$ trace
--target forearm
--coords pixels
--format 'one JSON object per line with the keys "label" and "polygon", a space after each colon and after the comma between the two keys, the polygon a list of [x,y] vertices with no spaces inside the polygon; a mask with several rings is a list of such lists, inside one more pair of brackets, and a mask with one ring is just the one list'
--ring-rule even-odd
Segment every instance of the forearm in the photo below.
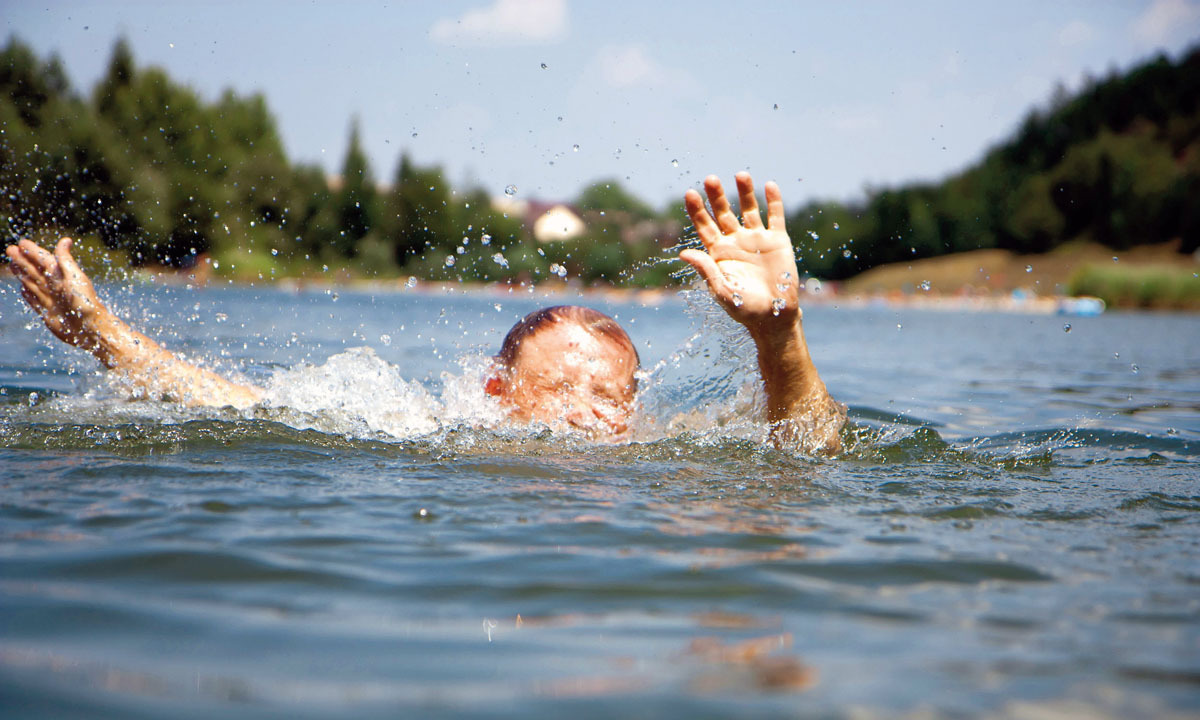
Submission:
{"label": "forearm", "polygon": [[773,436],[777,440],[799,440],[807,450],[835,453],[840,450],[839,432],[844,422],[844,408],[831,397],[812,360],[803,333],[802,322],[798,317],[795,322],[783,328],[774,328],[769,331],[751,332],[757,350],[758,362],[767,401],[767,421],[771,424]]}
{"label": "forearm", "polygon": [[88,349],[108,368],[137,389],[156,397],[164,397],[189,406],[222,406],[249,407],[261,399],[261,390],[252,386],[235,383],[181,359],[147,336],[134,330],[114,315],[105,311],[94,320],[95,338]]}

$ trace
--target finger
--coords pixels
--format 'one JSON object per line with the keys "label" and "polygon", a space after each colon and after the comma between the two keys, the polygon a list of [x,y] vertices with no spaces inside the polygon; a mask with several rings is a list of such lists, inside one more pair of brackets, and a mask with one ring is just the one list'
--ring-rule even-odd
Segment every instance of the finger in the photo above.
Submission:
{"label": "finger", "polygon": [[17,272],[15,265],[11,264],[20,253],[19,247],[15,244],[6,246],[5,251],[6,256],[10,259],[10,270],[15,275]]}
{"label": "finger", "polygon": [[729,203],[719,179],[714,175],[709,175],[704,182],[705,189],[713,210],[713,215],[722,234],[731,234],[737,232],[741,226]]}
{"label": "finger", "polygon": [[22,282],[38,286],[44,293],[48,292],[45,274],[41,267],[36,265],[24,254],[19,253],[10,255],[12,271]]}
{"label": "finger", "polygon": [[765,186],[765,192],[767,204],[768,225],[768,229],[786,232],[785,221],[785,215],[781,191],[778,185],[774,181],[769,181]]}
{"label": "finger", "polygon": [[73,241],[68,237],[64,237],[58,243],[55,250],[54,256],[63,271],[64,277],[67,277],[76,282],[87,281],[87,276],[78,265],[70,252]]}
{"label": "finger", "polygon": [[54,273],[57,268],[57,262],[51,254],[43,248],[29,240],[21,240],[19,246],[25,256],[32,262],[41,268],[42,272],[49,274]]}
{"label": "finger", "polygon": [[704,252],[692,249],[680,251],[679,258],[693,267],[706,282],[711,292],[719,299],[725,299],[728,295],[728,291],[724,276],[711,256]]}
{"label": "finger", "polygon": [[739,197],[739,205],[742,216],[742,222],[745,227],[753,229],[763,229],[762,221],[754,191],[753,182],[749,172],[739,172],[735,176]]}
{"label": "finger", "polygon": [[688,214],[704,246],[709,248],[720,239],[720,230],[705,206],[703,198],[697,191],[690,189],[685,194],[685,206]]}
{"label": "finger", "polygon": [[32,308],[40,314],[44,315],[52,305],[52,300],[44,290],[31,280],[24,276],[20,276],[22,285],[21,292],[24,299]]}

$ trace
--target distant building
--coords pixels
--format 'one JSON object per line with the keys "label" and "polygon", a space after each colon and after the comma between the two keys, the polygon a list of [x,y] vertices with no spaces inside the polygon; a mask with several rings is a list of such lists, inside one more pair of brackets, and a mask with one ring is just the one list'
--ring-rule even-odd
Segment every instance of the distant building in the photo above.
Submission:
{"label": "distant building", "polygon": [[493,208],[512,217],[521,218],[534,239],[540,243],[571,240],[581,236],[587,231],[587,225],[574,208],[565,203],[534,200],[515,200],[507,198],[493,200]]}
{"label": "distant building", "polygon": [[582,219],[571,208],[564,204],[556,204],[536,218],[533,223],[533,236],[539,242],[564,241],[576,238],[584,234],[586,230],[586,226]]}

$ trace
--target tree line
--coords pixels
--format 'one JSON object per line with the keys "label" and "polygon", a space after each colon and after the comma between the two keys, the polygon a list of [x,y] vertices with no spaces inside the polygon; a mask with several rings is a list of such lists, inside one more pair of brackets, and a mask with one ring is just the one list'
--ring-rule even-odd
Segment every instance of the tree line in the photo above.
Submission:
{"label": "tree line", "polygon": [[[332,267],[355,276],[415,275],[423,278],[495,281],[571,276],[589,283],[658,286],[675,282],[678,265],[662,262],[684,234],[682,209],[676,205],[657,211],[611,180],[594,183],[570,203],[585,221],[583,236],[539,243],[527,218],[498,207],[484,188],[453,189],[438,166],[421,166],[402,154],[389,183],[378,183],[352,123],[346,157],[335,183],[318,166],[289,162],[263,96],[227,92],[209,102],[156,67],[138,67],[125,40],[116,41],[105,75],[87,95],[71,88],[59,58],[40,59],[14,36],[0,53],[0,227],[6,245],[22,237],[63,233],[94,238],[132,264],[185,268],[208,256],[219,271],[246,277],[301,275]],[[1121,74],[1087,82],[1074,96],[1060,90],[1045,108],[1033,109],[1011,139],[990,149],[979,163],[943,181],[870,190],[856,203],[814,202],[791,213],[788,222],[805,272],[823,278],[842,279],[879,264],[981,248],[1040,253],[1073,239],[1091,239],[1118,248],[1179,238],[1184,253],[1200,248],[1200,46],[1175,62],[1162,55]]]}
{"label": "tree line", "polygon": [[799,236],[806,270],[820,277],[844,279],[877,265],[983,248],[999,248],[1021,253],[1041,253],[1073,240],[1091,240],[1119,250],[1140,244],[1179,240],[1179,252],[1194,253],[1200,245],[1200,49],[1197,45],[1176,62],[1162,55],[1122,73],[1113,71],[1105,79],[1091,79],[1073,96],[1060,87],[1046,107],[1032,110],[1011,138],[987,151],[981,161],[943,181],[870,191],[863,201],[846,205],[832,202],[813,203],[799,211],[789,228],[804,227],[810,232]]}

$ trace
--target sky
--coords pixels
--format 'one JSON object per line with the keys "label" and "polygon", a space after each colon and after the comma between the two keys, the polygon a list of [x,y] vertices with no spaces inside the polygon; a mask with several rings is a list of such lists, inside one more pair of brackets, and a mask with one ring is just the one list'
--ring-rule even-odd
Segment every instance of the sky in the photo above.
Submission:
{"label": "sky", "polygon": [[1069,89],[1162,52],[1174,58],[1200,40],[1200,0],[1094,0],[1050,2],[817,2],[758,0],[753,3],[688,1],[470,0],[367,2],[164,2],[95,2],[0,0],[0,33],[25,41],[42,57],[58,53],[75,88],[89,92],[106,69],[116,38],[127,38],[139,66],[154,64],[210,100],[229,87],[239,94],[263,93],[276,120],[290,159],[339,171],[353,118],[357,118],[376,180],[388,183],[404,151],[417,163],[441,165],[455,188],[477,185],[498,196],[511,184],[521,199],[569,200],[594,181],[613,178],[657,208],[665,207],[712,172],[725,177],[746,168],[760,181],[775,179],[790,206],[816,199],[854,200],[868,189],[940,178],[966,167],[1011,133],[1032,108],[1046,103],[1058,84]]}

